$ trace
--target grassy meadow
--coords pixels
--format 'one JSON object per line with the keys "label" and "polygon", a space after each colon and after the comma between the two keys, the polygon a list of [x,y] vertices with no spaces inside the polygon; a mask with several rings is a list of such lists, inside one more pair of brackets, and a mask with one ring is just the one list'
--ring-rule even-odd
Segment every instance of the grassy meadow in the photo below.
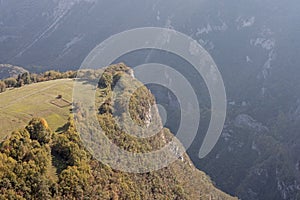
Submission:
{"label": "grassy meadow", "polygon": [[46,119],[51,129],[54,131],[65,124],[69,116],[70,112],[70,106],[64,107],[62,108],[51,103],[55,100],[58,95],[62,95],[63,99],[71,102],[72,98],[72,93],[74,80],[70,79],[59,79],[61,80],[56,80],[37,83],[23,86],[24,87],[10,89],[5,92],[0,94],[0,110],[1,108],[0,117],[0,139],[2,140],[6,135],[19,128],[21,128],[28,124],[29,120],[34,117],[42,117]]}

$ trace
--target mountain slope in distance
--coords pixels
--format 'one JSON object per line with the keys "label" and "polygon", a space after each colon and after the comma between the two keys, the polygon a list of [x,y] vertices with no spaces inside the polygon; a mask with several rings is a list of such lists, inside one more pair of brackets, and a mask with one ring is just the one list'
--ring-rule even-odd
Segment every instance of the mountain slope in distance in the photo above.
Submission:
{"label": "mountain slope in distance", "polygon": [[0,79],[3,79],[12,77],[16,77],[20,74],[24,74],[22,73],[29,72],[23,68],[18,66],[14,66],[9,64],[0,64]]}

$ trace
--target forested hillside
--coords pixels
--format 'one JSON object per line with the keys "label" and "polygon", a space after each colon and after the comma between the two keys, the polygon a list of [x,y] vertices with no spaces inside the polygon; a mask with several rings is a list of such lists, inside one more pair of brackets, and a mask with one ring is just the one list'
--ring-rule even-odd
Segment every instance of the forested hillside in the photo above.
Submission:
{"label": "forested hillside", "polygon": [[[205,199],[234,199],[214,187],[208,176],[196,169],[186,154],[168,166],[160,170],[141,174],[127,173],[115,170],[95,159],[90,152],[86,150],[75,127],[72,115],[64,126],[55,132],[50,129],[46,121],[42,118],[33,118],[26,127],[15,131],[4,140],[0,146],[0,199],[107,199],[122,199],[126,200],[147,199],[190,199],[194,200]],[[137,140],[121,131],[114,124],[109,102],[103,106],[97,108],[99,123],[109,138],[121,147],[130,151],[145,152],[162,146],[173,136],[168,129],[163,129],[157,136],[145,141]],[[123,64],[110,67],[105,73],[99,84],[99,89],[104,95],[99,98],[107,98],[112,91],[113,81],[118,77],[124,76],[135,82],[126,72],[130,69]],[[131,104],[131,114],[138,123],[145,123],[142,102],[147,101],[156,101],[147,88],[143,87],[137,93]],[[167,141],[161,140],[162,135]],[[125,88],[129,86],[125,84]]]}

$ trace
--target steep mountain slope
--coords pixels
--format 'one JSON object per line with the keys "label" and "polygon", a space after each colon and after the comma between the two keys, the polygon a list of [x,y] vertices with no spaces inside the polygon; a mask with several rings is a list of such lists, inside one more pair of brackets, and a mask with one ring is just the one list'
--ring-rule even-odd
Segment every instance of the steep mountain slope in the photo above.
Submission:
{"label": "steep mountain slope", "polygon": [[185,162],[178,160],[169,166],[158,171],[151,172],[144,174],[133,174],[116,171],[94,159],[91,156],[84,148],[71,120],[64,126],[65,130],[60,133],[52,133],[44,119],[34,118],[25,129],[20,129],[12,133],[10,137],[1,143],[0,148],[0,186],[1,190],[0,195],[1,199],[125,199],[196,199],[234,199],[215,188],[207,176],[202,172],[196,170],[186,155],[184,156]]}
{"label": "steep mountain slope", "polygon": [[221,2],[216,0],[210,1],[206,0],[200,1],[189,0],[184,4],[179,0],[170,0],[164,1],[160,0],[141,2],[137,0],[113,1],[109,2],[98,0],[66,0],[62,1],[50,0],[35,1],[27,0],[21,2],[6,0],[2,0],[0,6],[0,62],[20,64],[27,67],[44,66],[48,68],[56,66],[60,68],[79,66],[90,50],[105,39],[113,34],[136,27],[155,26],[173,28],[193,37],[212,53],[218,64],[226,69],[230,66],[235,67],[227,70],[231,71],[243,68],[243,74],[259,70],[266,74],[273,62],[278,48],[285,50],[285,57],[295,57],[293,51],[298,48],[296,44],[300,42],[297,37],[299,22],[299,4],[294,0],[284,3],[278,0],[253,1],[249,0],[242,2],[236,0]]}
{"label": "steep mountain slope", "polygon": [[[223,131],[223,133],[218,145],[210,155],[199,163],[205,171],[207,171],[220,187],[227,191],[235,191],[236,194],[243,199],[294,199],[298,199],[300,194],[299,189],[299,156],[295,155],[299,153],[298,134],[299,127],[298,123],[293,123],[287,122],[284,114],[279,114],[276,124],[272,127],[267,127],[261,123],[254,120],[249,115],[243,114],[239,114],[235,120],[228,122],[226,127]],[[294,138],[277,138],[284,134],[288,137]],[[218,167],[223,164],[222,168]]]}
{"label": "steep mountain slope", "polygon": [[[196,169],[186,154],[166,167],[157,171],[139,174],[117,171],[95,159],[86,149],[82,141],[72,118],[57,132],[52,132],[44,119],[34,117],[24,129],[19,129],[0,144],[0,197],[6,199],[127,199],[221,199],[235,199],[215,188],[209,178],[202,172]],[[164,129],[158,134],[150,139],[137,139],[119,129],[115,124],[111,111],[112,101],[99,105],[96,110],[99,122],[106,135],[119,146],[129,151],[140,152],[151,151],[165,145],[173,136],[168,129]],[[130,69],[123,64],[119,64],[110,67],[106,70],[99,84],[99,98],[107,98],[112,92],[115,79],[123,77],[131,84],[138,82],[126,73]],[[138,123],[144,124],[147,113],[145,101],[154,103],[155,99],[146,87],[142,87],[137,92],[131,103],[131,110],[132,118]],[[76,113],[84,114],[84,111],[76,109],[76,103],[74,107]],[[123,81],[124,91],[129,87]]]}
{"label": "steep mountain slope", "polygon": [[[188,152],[195,165],[200,169],[205,170],[222,189],[229,193],[240,196],[244,199],[299,199],[299,153],[300,85],[299,76],[300,70],[299,49],[300,5],[297,0],[282,1],[278,0],[263,0],[229,1],[207,0],[200,1],[164,0],[145,1],[135,0],[114,1],[92,0],[43,0],[39,1],[25,0],[21,2],[14,0],[1,0],[0,5],[0,62],[18,64],[37,71],[44,71],[54,66],[58,69],[73,68],[79,66],[90,50],[113,34],[135,27],[154,26],[173,28],[193,37],[209,51],[219,68],[224,79],[228,100],[228,115],[223,135],[216,148],[205,160],[199,160],[198,153],[206,128],[204,127],[198,132],[198,137]],[[156,62],[176,66],[174,59],[164,58],[165,54],[152,52],[143,57],[137,56],[126,57],[122,60],[131,66],[151,62]],[[258,135],[256,129],[236,126],[236,119],[251,127],[259,123],[269,129]],[[192,78],[188,63],[178,62],[182,71],[187,72],[188,78]],[[209,112],[206,117],[203,113],[203,127],[208,123]],[[209,110],[209,100],[205,99],[204,104],[205,111]],[[176,130],[176,125],[169,124],[168,128]],[[200,77],[192,82],[198,86]],[[262,170],[264,174],[256,175]],[[199,86],[203,92],[205,87]]]}

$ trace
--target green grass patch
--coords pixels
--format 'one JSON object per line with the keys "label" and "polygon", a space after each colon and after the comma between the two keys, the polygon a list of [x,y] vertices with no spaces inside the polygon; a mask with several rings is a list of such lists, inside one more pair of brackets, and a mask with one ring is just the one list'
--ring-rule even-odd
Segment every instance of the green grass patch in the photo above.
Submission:
{"label": "green grass patch", "polygon": [[0,107],[1,111],[0,116],[0,139],[3,139],[6,135],[19,128],[23,127],[34,117],[41,117],[45,118],[48,122],[50,128],[54,131],[65,124],[69,116],[71,106],[59,107],[51,103],[51,101],[55,101],[58,95],[62,95],[66,101],[72,102],[72,92],[74,80],[70,79],[62,79],[60,80],[48,81],[24,86],[20,88],[15,88],[0,94]]}

